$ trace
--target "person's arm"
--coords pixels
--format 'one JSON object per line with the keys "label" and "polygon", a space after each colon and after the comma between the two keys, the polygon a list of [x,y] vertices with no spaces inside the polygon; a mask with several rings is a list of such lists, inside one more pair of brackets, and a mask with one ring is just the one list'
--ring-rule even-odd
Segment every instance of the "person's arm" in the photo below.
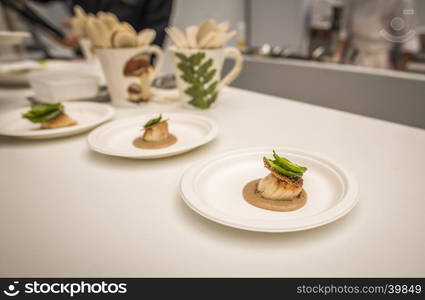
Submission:
{"label": "person's arm", "polygon": [[142,26],[144,28],[153,28],[156,32],[156,37],[153,43],[157,45],[162,46],[165,38],[165,29],[168,25],[171,13],[172,7],[172,0],[149,0],[144,3],[143,9]]}

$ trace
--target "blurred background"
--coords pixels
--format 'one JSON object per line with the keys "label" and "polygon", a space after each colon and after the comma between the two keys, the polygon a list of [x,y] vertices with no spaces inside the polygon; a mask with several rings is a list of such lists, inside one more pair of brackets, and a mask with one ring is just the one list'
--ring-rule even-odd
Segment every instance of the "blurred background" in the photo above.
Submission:
{"label": "blurred background", "polygon": [[[0,61],[8,61],[25,58],[38,59],[71,59],[80,58],[81,54],[69,28],[69,21],[72,6],[77,3],[89,12],[104,10],[113,12],[139,30],[148,27],[156,28],[158,35],[155,43],[166,49],[169,43],[163,31],[169,23],[180,28],[199,23],[208,18],[230,22],[232,29],[238,32],[232,43],[244,53],[245,65],[242,73],[232,85],[242,88],[379,118],[425,128],[425,110],[422,98],[425,82],[425,1],[417,0],[275,0],[261,1],[249,0],[217,1],[199,0],[160,0],[156,1],[128,0],[110,1],[106,0],[92,1],[19,1],[0,0],[0,30],[30,32],[31,38],[25,40],[24,46],[0,47]],[[23,3],[48,23],[49,30],[26,17],[13,5]],[[163,70],[164,74],[171,73],[171,65],[168,60]],[[231,67],[226,65],[224,72]]]}
{"label": "blurred background", "polygon": [[[30,50],[33,57],[73,57],[79,53],[72,50],[79,46],[66,40],[59,40],[28,19],[14,9],[17,3],[24,2],[55,28],[66,35],[70,30],[68,21],[71,16],[72,6],[78,4],[88,11],[95,13],[100,10],[111,11],[117,14],[119,18],[129,22],[136,30],[151,27],[162,33],[156,43],[162,45],[165,37],[163,30],[168,23],[180,28],[199,23],[208,18],[229,21],[239,34],[233,41],[248,54],[278,58],[281,57],[350,64],[379,68],[400,70],[425,73],[425,68],[419,64],[425,62],[424,56],[425,30],[425,2],[417,0],[271,0],[266,3],[253,0],[218,1],[192,0],[143,1],[139,0],[99,1],[63,1],[57,0],[18,1],[2,0],[0,11],[1,18],[0,30],[29,31],[33,37],[26,45]],[[2,49],[2,58],[5,59],[6,50]]]}

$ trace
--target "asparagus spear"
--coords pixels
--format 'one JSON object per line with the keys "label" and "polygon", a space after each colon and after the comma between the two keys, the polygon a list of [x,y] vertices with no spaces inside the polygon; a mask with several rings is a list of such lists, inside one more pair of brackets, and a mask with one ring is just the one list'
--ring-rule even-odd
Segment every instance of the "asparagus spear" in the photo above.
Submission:
{"label": "asparagus spear", "polygon": [[296,172],[289,170],[283,168],[269,159],[265,157],[263,157],[264,162],[270,166],[272,168],[278,172],[286,176],[299,178],[297,177],[302,177],[303,173],[301,172]]}
{"label": "asparagus spear", "polygon": [[295,164],[291,162],[288,159],[278,156],[274,150],[273,149],[273,156],[275,159],[273,162],[283,168],[290,171],[303,174],[307,169],[306,167],[300,166]]}

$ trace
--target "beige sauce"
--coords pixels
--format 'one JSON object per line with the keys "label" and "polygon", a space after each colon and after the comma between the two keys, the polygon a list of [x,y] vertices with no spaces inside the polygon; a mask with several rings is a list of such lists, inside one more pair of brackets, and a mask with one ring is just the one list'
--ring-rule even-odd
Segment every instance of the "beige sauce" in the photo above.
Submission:
{"label": "beige sauce", "polygon": [[146,141],[141,137],[136,138],[133,142],[133,145],[138,148],[143,149],[159,149],[167,147],[172,145],[176,143],[177,139],[174,135],[170,134],[169,134],[168,138],[160,141],[152,142],[148,142]]}
{"label": "beige sauce", "polygon": [[304,206],[307,200],[307,194],[304,189],[302,191],[299,196],[291,200],[272,200],[264,198],[257,193],[257,184],[262,179],[258,179],[250,182],[246,184],[242,191],[244,199],[249,203],[257,207],[273,211],[279,211],[283,212],[292,211],[299,209]]}

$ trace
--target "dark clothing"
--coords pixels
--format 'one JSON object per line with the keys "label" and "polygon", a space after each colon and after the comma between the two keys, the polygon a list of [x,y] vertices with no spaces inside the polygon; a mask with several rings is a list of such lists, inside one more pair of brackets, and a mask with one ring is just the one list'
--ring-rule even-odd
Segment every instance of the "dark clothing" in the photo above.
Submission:
{"label": "dark clothing", "polygon": [[[127,22],[133,26],[138,33],[141,29],[151,28],[156,31],[156,37],[153,43],[162,47],[165,37],[165,29],[168,24],[170,18],[172,6],[172,0],[68,0],[67,3],[72,7],[75,5],[80,5],[86,12],[95,14],[100,11],[106,11],[114,13],[118,18],[121,21]],[[52,0],[35,0],[39,2],[48,2]]]}

